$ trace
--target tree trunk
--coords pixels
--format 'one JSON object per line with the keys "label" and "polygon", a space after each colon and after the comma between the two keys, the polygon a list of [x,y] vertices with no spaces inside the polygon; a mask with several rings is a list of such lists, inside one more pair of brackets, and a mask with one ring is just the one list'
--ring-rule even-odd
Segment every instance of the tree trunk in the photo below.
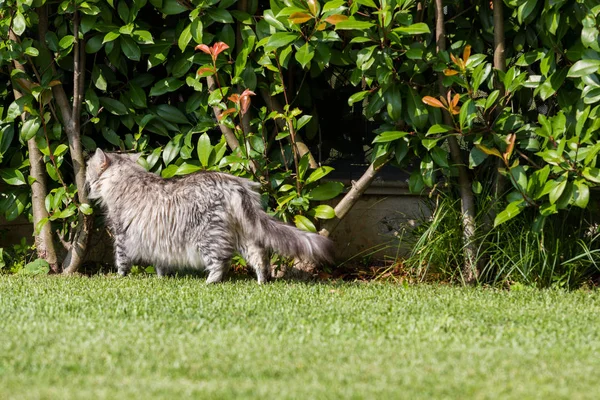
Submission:
{"label": "tree trunk", "polygon": [[[459,176],[458,179],[461,202],[461,207],[463,231],[463,243],[464,263],[462,269],[462,278],[465,283],[472,283],[476,281],[478,276],[477,259],[477,247],[475,237],[476,228],[475,217],[476,216],[474,198],[470,177],[456,137],[452,136],[448,138],[452,161],[458,169]],[[437,52],[446,51],[446,46],[443,7],[442,0],[435,0],[436,28],[436,36]],[[443,77],[440,75],[438,79],[439,89],[441,95],[446,98],[447,91],[442,82]],[[444,122],[448,125],[453,125],[450,115],[446,111],[444,114]]]}
{"label": "tree trunk", "polygon": [[[48,220],[48,213],[45,206],[45,200],[48,193],[46,179],[45,171],[42,154],[38,148],[34,137],[27,141],[30,166],[30,176],[35,180],[31,183],[32,197],[32,209],[34,229],[34,240],[38,257],[45,260],[50,266],[51,270],[55,273],[60,272],[60,266],[58,262],[51,229],[51,224]],[[18,62],[14,61],[14,68],[25,72],[24,66]],[[18,90],[13,89],[15,99],[19,99],[22,95]],[[17,38],[11,29],[9,36],[11,40],[17,41]],[[28,114],[25,113],[20,116],[24,123]],[[42,220],[48,221],[39,228]]]}
{"label": "tree trunk", "polygon": [[[72,106],[70,103],[62,85],[52,86],[53,95],[61,115],[64,129],[67,135],[69,146],[69,152],[71,156],[77,190],[78,204],[88,204],[87,189],[85,183],[85,162],[82,149],[80,130],[80,109],[83,96],[85,66],[85,51],[83,51],[83,42],[79,40],[79,18],[77,10],[74,15],[73,28],[75,38],[74,45],[74,70],[73,85],[74,89]],[[63,262],[63,273],[68,274],[77,272],[84,260],[93,224],[92,216],[84,214],[80,211],[78,218],[78,224],[71,245]],[[45,36],[48,29],[48,12],[47,5],[38,8],[39,23],[38,28],[40,39],[40,46],[45,47]],[[53,71],[56,75],[55,63],[51,63]]]}

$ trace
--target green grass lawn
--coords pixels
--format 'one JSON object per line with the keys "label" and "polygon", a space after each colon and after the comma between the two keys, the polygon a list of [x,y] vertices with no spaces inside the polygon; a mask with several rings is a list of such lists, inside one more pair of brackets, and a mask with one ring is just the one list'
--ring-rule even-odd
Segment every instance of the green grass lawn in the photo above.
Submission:
{"label": "green grass lawn", "polygon": [[0,399],[46,398],[59,399],[118,398],[274,398],[545,398],[600,398],[600,291],[508,291],[423,285],[406,287],[379,283],[308,284],[281,282],[260,286],[248,279],[207,286],[198,278],[30,277],[0,275]]}

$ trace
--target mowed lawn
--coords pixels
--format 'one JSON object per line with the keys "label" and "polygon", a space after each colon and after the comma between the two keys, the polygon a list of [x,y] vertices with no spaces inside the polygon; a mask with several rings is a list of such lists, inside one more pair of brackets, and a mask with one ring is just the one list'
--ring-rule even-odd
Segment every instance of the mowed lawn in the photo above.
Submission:
{"label": "mowed lawn", "polygon": [[504,291],[491,289],[422,285],[405,287],[397,284],[371,283],[317,283],[277,282],[261,287],[249,278],[207,287],[199,278],[113,277],[28,277],[0,275],[0,399],[37,399],[258,398],[262,399],[431,398],[600,399],[600,294],[597,290],[572,292],[545,290]]}

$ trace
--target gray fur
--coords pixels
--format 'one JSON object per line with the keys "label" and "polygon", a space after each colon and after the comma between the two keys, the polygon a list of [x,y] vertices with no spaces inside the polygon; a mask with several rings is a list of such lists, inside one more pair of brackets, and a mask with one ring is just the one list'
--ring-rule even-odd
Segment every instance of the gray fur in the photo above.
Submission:
{"label": "gray fur", "polygon": [[319,235],[302,231],[273,219],[262,210],[257,190],[259,185],[249,180],[218,172],[201,172],[177,178],[165,179],[147,171],[136,162],[137,157],[129,155],[106,153],[98,149],[88,162],[86,179],[90,189],[89,198],[98,200],[105,211],[109,227],[115,239],[115,252],[116,264],[121,275],[127,275],[132,263],[153,264],[159,277],[169,270],[183,267],[204,268],[209,272],[207,283],[220,282],[229,268],[234,251],[238,251],[255,270],[260,284],[266,282],[270,277],[269,249],[284,255],[316,263],[332,262],[332,241]]}

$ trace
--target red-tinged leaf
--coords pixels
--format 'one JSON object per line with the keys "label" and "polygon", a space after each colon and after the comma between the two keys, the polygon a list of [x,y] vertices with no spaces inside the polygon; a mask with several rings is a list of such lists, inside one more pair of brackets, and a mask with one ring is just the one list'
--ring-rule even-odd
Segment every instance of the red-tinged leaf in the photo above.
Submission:
{"label": "red-tinged leaf", "polygon": [[212,47],[212,51],[214,59],[215,58],[222,52],[228,49],[229,49],[229,47],[226,43],[222,42],[216,42]]}
{"label": "red-tinged leaf", "polygon": [[246,114],[250,106],[251,102],[250,96],[243,96],[241,97],[240,106],[240,110],[242,114]]}
{"label": "red-tinged leaf", "polygon": [[317,0],[307,0],[307,3],[309,10],[313,16],[317,16],[319,11],[319,4]]}
{"label": "red-tinged leaf", "polygon": [[323,31],[326,27],[326,23],[324,22],[322,22],[318,24],[316,28],[317,31]]}
{"label": "red-tinged leaf", "polygon": [[[440,96],[439,99],[442,104],[443,104],[444,108],[448,108],[449,106],[448,102],[446,100],[443,96]],[[448,97],[449,99],[449,96]]]}
{"label": "red-tinged leaf", "polygon": [[423,103],[424,103],[430,106],[438,108],[445,108],[443,104],[438,100],[430,96],[424,96],[422,99]]}
{"label": "red-tinged leaf", "polygon": [[214,74],[216,71],[214,67],[202,67],[198,69],[197,74],[197,75],[208,76]]}
{"label": "red-tinged leaf", "polygon": [[458,60],[451,52],[450,54],[451,60],[452,60],[454,64],[458,65]]}
{"label": "red-tinged leaf", "polygon": [[460,96],[457,92],[453,98],[451,103],[452,107],[456,107],[458,104],[459,98],[460,100]]}
{"label": "red-tinged leaf", "polygon": [[466,45],[463,51],[463,55],[462,59],[465,64],[466,64],[470,56],[471,52],[471,47],[470,45]]}
{"label": "red-tinged leaf", "polygon": [[224,118],[228,116],[230,114],[236,112],[236,109],[234,108],[230,108],[224,111],[218,116],[218,120],[220,121]]}
{"label": "red-tinged leaf", "polygon": [[344,15],[333,15],[325,19],[325,21],[331,24],[335,25],[340,22],[348,20],[348,17]]}
{"label": "red-tinged leaf", "polygon": [[228,97],[228,99],[236,104],[239,104],[240,100],[240,95],[236,93]]}
{"label": "red-tinged leaf", "polygon": [[452,108],[451,112],[453,115],[457,115],[461,113],[460,112],[461,108],[459,107],[455,108]]}
{"label": "red-tinged leaf", "polygon": [[444,75],[449,76],[457,75],[459,72],[455,70],[451,69],[446,69],[443,71]]}
{"label": "red-tinged leaf", "polygon": [[245,89],[241,96],[240,105],[242,115],[243,114],[245,114],[248,110],[251,102],[250,97],[255,95],[255,93],[249,89]]}
{"label": "red-tinged leaf", "polygon": [[195,47],[195,50],[200,50],[205,53],[207,54],[211,54],[211,50],[208,46],[204,44],[200,44]]}
{"label": "red-tinged leaf", "polygon": [[314,18],[310,15],[306,13],[300,12],[293,12],[288,18],[289,21],[295,24],[300,24],[308,21]]}
{"label": "red-tinged leaf", "polygon": [[506,141],[508,145],[505,154],[505,158],[508,162],[512,154],[514,148],[516,137],[517,136],[513,133],[512,133],[507,136]]}
{"label": "red-tinged leaf", "polygon": [[248,89],[245,89],[242,93],[241,95],[242,97],[247,96],[254,96],[255,94],[252,90]]}

